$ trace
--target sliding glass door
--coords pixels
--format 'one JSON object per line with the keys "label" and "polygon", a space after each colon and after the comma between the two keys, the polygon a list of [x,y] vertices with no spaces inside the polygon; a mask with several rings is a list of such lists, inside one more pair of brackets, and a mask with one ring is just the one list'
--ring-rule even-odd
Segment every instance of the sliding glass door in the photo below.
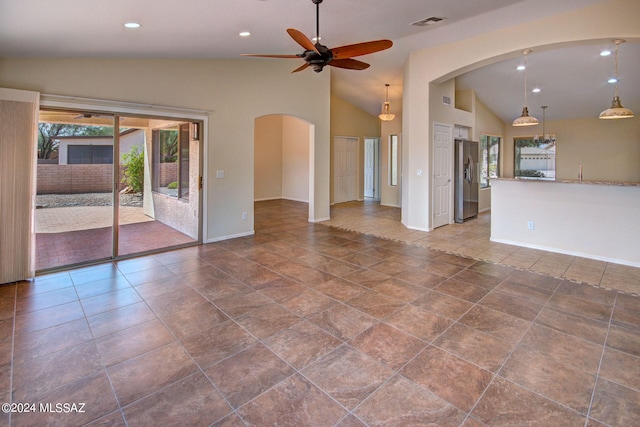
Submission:
{"label": "sliding glass door", "polygon": [[95,261],[125,257],[199,242],[199,151],[200,143],[194,130],[199,126],[188,121],[89,112],[42,110],[40,115],[38,152],[36,230],[36,270],[47,270]]}

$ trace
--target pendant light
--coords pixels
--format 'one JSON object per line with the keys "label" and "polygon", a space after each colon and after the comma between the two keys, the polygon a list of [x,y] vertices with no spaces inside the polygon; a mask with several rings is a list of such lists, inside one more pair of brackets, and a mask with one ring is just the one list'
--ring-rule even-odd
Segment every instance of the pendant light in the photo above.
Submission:
{"label": "pendant light", "polygon": [[538,119],[529,115],[527,104],[526,99],[527,101],[527,55],[532,52],[530,49],[522,50],[522,52],[525,58],[524,69],[524,104],[521,116],[514,120],[512,126],[528,126],[540,124],[539,123]]}
{"label": "pendant light", "polygon": [[388,100],[388,90],[390,85],[389,84],[385,84],[386,88],[386,94],[385,101],[383,105],[383,110],[381,114],[379,116],[380,120],[385,121],[392,121],[395,117],[395,115],[390,113],[390,104]]}
{"label": "pendant light", "polygon": [[615,51],[614,55],[615,61],[615,74],[614,76],[616,81],[615,86],[614,96],[611,107],[607,109],[600,113],[599,118],[602,119],[615,119],[630,118],[634,117],[634,113],[630,110],[623,107],[620,99],[618,93],[618,48],[619,44],[624,43],[626,40],[618,39],[613,40],[615,47]]}

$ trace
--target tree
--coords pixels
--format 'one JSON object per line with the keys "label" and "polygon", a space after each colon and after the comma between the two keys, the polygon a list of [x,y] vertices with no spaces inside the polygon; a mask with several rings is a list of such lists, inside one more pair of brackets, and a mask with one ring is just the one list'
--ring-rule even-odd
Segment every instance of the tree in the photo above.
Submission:
{"label": "tree", "polygon": [[113,135],[113,131],[111,127],[97,126],[82,126],[59,123],[38,123],[38,159],[49,159],[54,152],[58,150],[60,137],[69,136],[86,136]]}
{"label": "tree", "polygon": [[126,184],[132,192],[139,193],[143,193],[144,177],[144,152],[140,152],[137,146],[133,146],[129,153],[122,154],[122,163],[125,167],[123,172],[125,177],[121,181]]}

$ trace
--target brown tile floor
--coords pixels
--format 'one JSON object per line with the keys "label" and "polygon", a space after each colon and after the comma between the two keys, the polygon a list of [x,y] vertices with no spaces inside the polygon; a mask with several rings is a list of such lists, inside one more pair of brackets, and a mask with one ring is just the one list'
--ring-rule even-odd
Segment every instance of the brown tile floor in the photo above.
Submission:
{"label": "brown tile floor", "polygon": [[[74,425],[359,426],[454,425],[635,426],[640,416],[640,297],[421,247],[306,222],[307,206],[293,201],[257,202],[255,236],[41,276],[34,281],[0,286],[0,401],[35,404],[35,412],[0,414],[0,425]],[[57,413],[55,403],[75,404],[80,413]]]}
{"label": "brown tile floor", "polygon": [[452,224],[427,232],[406,229],[400,222],[400,209],[383,206],[373,201],[343,203],[332,207],[331,220],[323,223],[331,226],[404,242],[488,262],[496,263],[577,282],[585,283],[635,294],[640,294],[640,268],[628,266],[563,254],[499,243],[491,242],[491,218],[489,213],[481,213],[477,218],[461,224]]}

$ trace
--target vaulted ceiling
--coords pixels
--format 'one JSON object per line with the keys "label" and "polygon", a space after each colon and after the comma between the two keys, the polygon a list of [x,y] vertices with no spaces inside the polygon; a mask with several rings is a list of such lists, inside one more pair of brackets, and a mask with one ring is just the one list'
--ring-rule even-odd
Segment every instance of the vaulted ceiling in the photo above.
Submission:
{"label": "vaulted ceiling", "polygon": [[[243,53],[274,54],[297,54],[303,51],[286,33],[286,28],[297,28],[310,38],[316,35],[316,7],[311,0],[136,0],[87,1],[83,0],[1,0],[0,5],[0,57],[47,57],[234,58],[249,61],[268,61],[273,59],[242,58]],[[389,82],[392,107],[399,108],[402,94],[402,68],[411,50],[447,43],[497,29],[595,4],[601,0],[395,0],[324,0],[320,6],[320,33],[322,44],[332,47],[380,39],[390,39],[395,43],[392,49],[357,58],[371,64],[367,70],[357,71],[332,68],[332,88],[334,93],[366,111],[377,115],[384,97],[384,85]],[[614,46],[607,40],[600,40],[590,45],[535,51],[529,56],[528,85],[541,87],[540,94],[530,94],[528,102],[532,114],[540,116],[540,105],[548,105],[547,119],[561,119],[594,116],[607,107],[613,95],[613,87],[605,82],[613,72],[613,57],[603,58],[598,55],[602,48]],[[522,58],[517,52],[513,56],[458,77],[459,88],[475,89],[480,99],[507,123],[518,116],[523,102],[523,74],[514,70]],[[620,47],[620,91],[623,102],[628,108],[640,110],[640,83],[636,77],[640,64],[640,42],[631,41]],[[432,17],[444,19],[425,27],[411,24]],[[142,26],[134,30],[124,28],[123,23],[136,21]],[[299,59],[286,59],[294,70],[303,62]],[[239,37],[240,31],[251,31],[251,37]]]}

